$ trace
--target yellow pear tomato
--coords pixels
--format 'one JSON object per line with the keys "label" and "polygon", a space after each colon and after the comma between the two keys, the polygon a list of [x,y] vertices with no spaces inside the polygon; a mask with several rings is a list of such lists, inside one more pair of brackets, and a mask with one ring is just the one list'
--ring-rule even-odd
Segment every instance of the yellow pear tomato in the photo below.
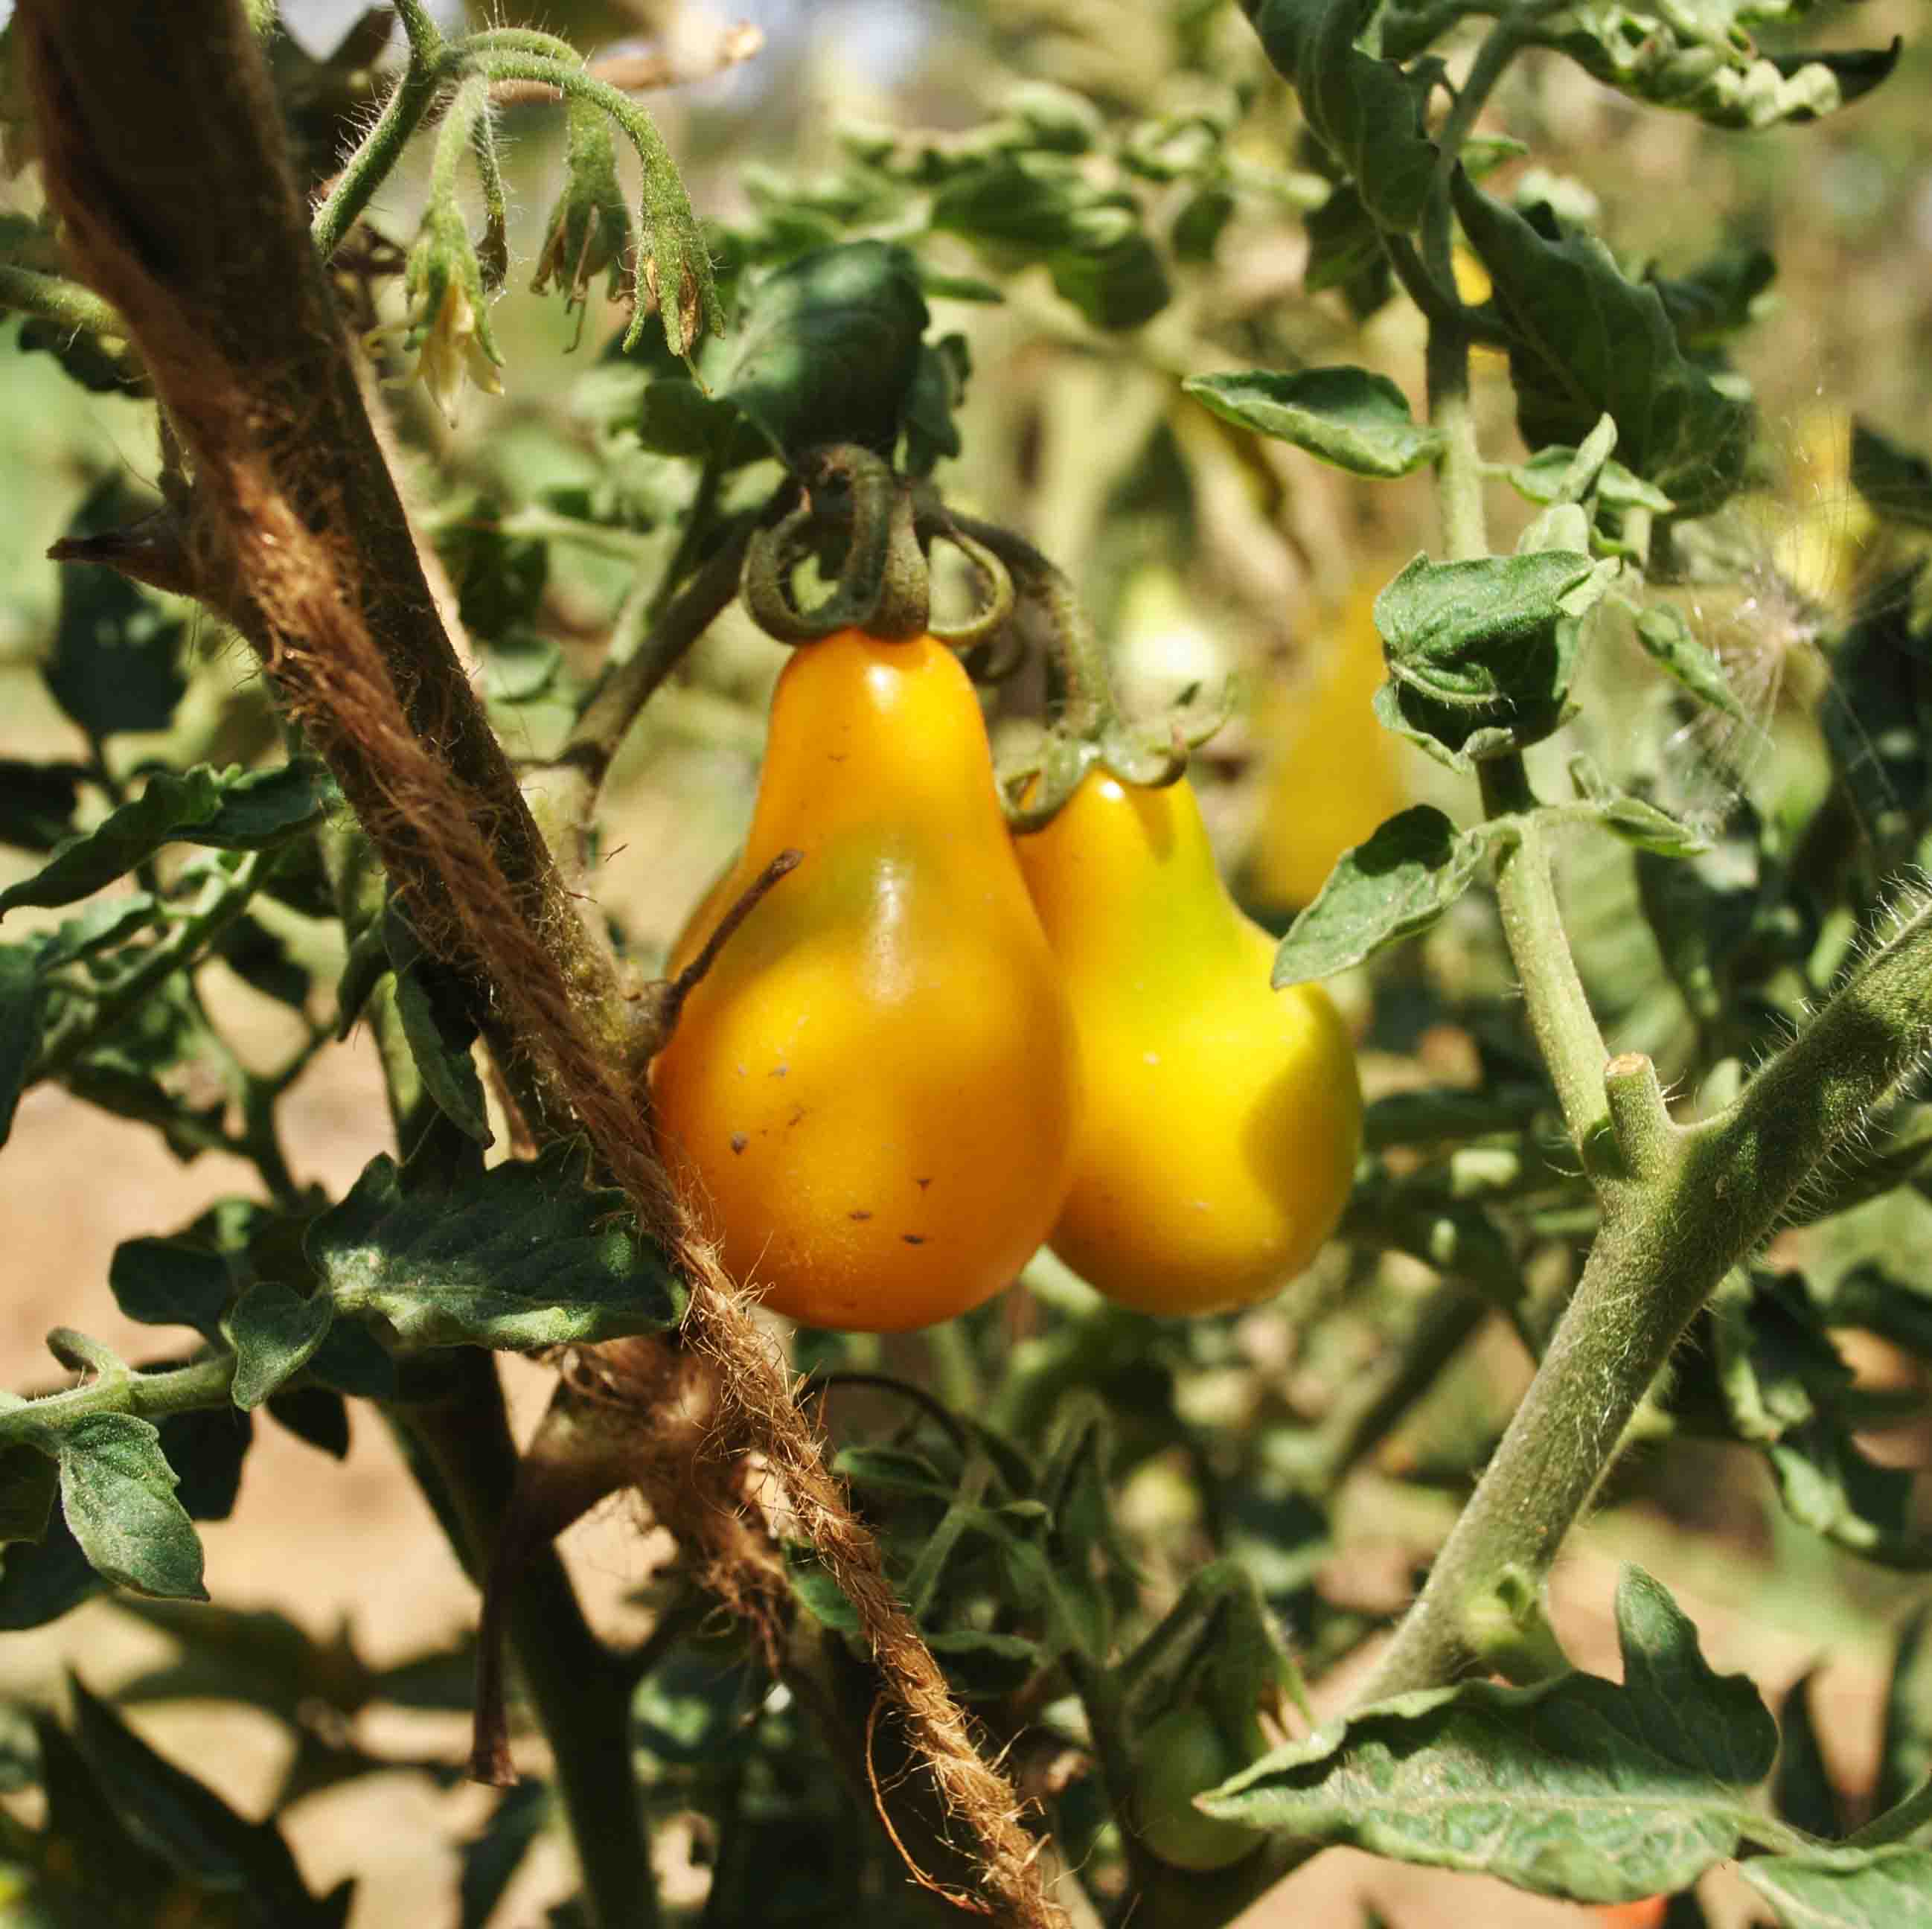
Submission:
{"label": "yellow pear tomato", "polygon": [[1298,909],[1315,900],[1340,854],[1366,840],[1382,823],[1409,804],[1397,740],[1373,717],[1372,700],[1385,674],[1382,648],[1372,614],[1374,599],[1394,568],[1365,570],[1341,607],[1312,633],[1309,677],[1270,691],[1256,715],[1257,734],[1272,747],[1274,757],[1243,881],[1253,902],[1276,910]]}
{"label": "yellow pear tomato", "polygon": [[1158,790],[1135,787],[1096,771],[1045,828],[1016,840],[1022,867],[1070,988],[1079,1028],[1085,1102],[1070,1191],[1048,1242],[1060,1258],[1106,1295],[1144,1312],[1177,1316],[1229,1310],[1270,1295],[1306,1264],[1334,1228],[1348,1193],[1359,1146],[1362,1103],[1352,1045],[1332,1003],[1317,986],[1270,989],[1274,941],[1238,910],[1221,883],[1193,791],[1185,780]]}
{"label": "yellow pear tomato", "polygon": [[779,680],[751,833],[734,870],[708,892],[670,960],[680,970],[742,892],[787,848],[803,859],[752,910],[688,998],[652,1074],[659,1131],[670,1166],[722,1246],[724,1264],[781,1312],[810,1324],[880,1332],[912,1329],[971,1309],[1010,1282],[1046,1235],[1066,1193],[1078,1100],[1078,1048],[1068,996],[1021,877],[998,800],[985,726],[971,683],[950,650],[931,638],[887,644],[848,631],[798,649]]}

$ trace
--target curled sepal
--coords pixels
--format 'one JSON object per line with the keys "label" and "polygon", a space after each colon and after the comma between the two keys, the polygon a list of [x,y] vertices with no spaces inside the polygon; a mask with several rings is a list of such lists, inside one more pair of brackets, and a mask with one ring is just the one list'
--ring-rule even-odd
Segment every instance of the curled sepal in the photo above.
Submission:
{"label": "curled sepal", "polygon": [[449,203],[432,201],[408,259],[404,285],[410,311],[405,349],[416,358],[411,371],[446,418],[452,419],[466,375],[488,394],[502,393],[499,370],[504,364],[490,330],[482,265],[459,212]]}
{"label": "curled sepal", "polygon": [[713,276],[710,250],[674,160],[650,117],[621,95],[613,95],[623,110],[619,122],[640,155],[643,175],[635,274],[636,308],[622,343],[626,352],[636,347],[650,311],[659,311],[668,346],[674,354],[688,360],[702,332],[724,333],[723,308]]}
{"label": "curled sepal", "polygon": [[631,213],[617,172],[614,144],[608,122],[597,107],[573,98],[568,101],[565,186],[554,212],[531,285],[532,292],[541,293],[554,286],[563,292],[567,308],[582,308],[588,301],[590,284],[607,269],[606,298],[616,298],[622,287],[633,232]]}
{"label": "curled sepal", "polygon": [[[926,558],[919,545],[914,495],[880,457],[856,445],[842,445],[816,452],[800,464],[806,498],[775,525],[756,531],[748,544],[740,581],[746,610],[770,635],[783,642],[799,645],[854,628],[884,640],[903,640],[927,633],[929,616],[929,578]],[[794,567],[808,554],[821,554],[842,535],[844,541],[833,590],[826,599],[810,610],[801,609],[790,592]]]}
{"label": "curled sepal", "polygon": [[986,594],[970,615],[954,623],[931,622],[929,632],[959,654],[976,680],[1000,680],[1018,668],[1022,656],[1012,622],[1017,598],[1011,572],[994,551],[970,535],[943,520],[932,532],[934,538],[946,541],[968,558]]}

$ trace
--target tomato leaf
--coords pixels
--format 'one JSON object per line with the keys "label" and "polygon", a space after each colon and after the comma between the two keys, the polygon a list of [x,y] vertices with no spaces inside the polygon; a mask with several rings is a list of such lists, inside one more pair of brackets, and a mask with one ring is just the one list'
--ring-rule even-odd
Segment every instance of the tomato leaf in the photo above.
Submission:
{"label": "tomato leaf", "polygon": [[1754,415],[1750,405],[1719,390],[1703,370],[1685,358],[1658,290],[1624,278],[1604,244],[1587,234],[1552,234],[1474,186],[1459,171],[1452,184],[1456,207],[1467,237],[1492,278],[1493,302],[1508,331],[1520,430],[1532,451],[1548,444],[1580,445],[1604,412],[1616,421],[1619,457],[1634,473],[1670,497],[1682,515],[1708,514],[1732,494],[1741,482]]}
{"label": "tomato leaf", "polygon": [[1649,605],[1638,614],[1634,627],[1638,640],[1659,666],[1702,703],[1741,722],[1745,716],[1718,657],[1674,605],[1660,602]]}
{"label": "tomato leaf", "polygon": [[40,872],[0,893],[0,915],[18,906],[58,907],[82,899],[142,863],[170,842],[188,842],[228,850],[268,849],[316,822],[336,797],[332,782],[320,764],[298,761],[260,771],[198,765],[183,772],[159,771],[149,778],[140,796],[116,809],[92,830],[62,841]]}
{"label": "tomato leaf", "polygon": [[191,1238],[142,1237],[121,1242],[110,1262],[109,1283],[119,1309],[127,1317],[147,1324],[181,1324],[191,1327],[212,1340],[219,1341],[221,1317],[233,1293],[233,1280],[227,1262],[220,1254]]}
{"label": "tomato leaf", "polygon": [[138,1838],[160,1855],[179,1874],[208,1889],[242,1898],[242,1920],[292,1929],[340,1929],[348,1915],[349,1894],[340,1888],[320,1903],[310,1895],[284,1839],[272,1822],[248,1821],[200,1781],[160,1755],[123,1722],[110,1705],[90,1694],[77,1678],[70,1677],[76,1741],[113,1806]]}
{"label": "tomato leaf", "polygon": [[106,1580],[143,1593],[205,1600],[201,1546],[188,1515],[175,1492],[178,1478],[166,1460],[155,1425],[133,1415],[110,1412],[91,1414],[63,1429],[55,1436],[63,1512],[76,1539],[92,1567]]}
{"label": "tomato leaf", "polygon": [[1299,915],[1277,952],[1272,978],[1276,988],[1322,978],[1360,964],[1382,949],[1430,927],[1474,880],[1491,838],[1484,828],[1459,832],[1448,818],[1430,806],[1417,806],[1386,821],[1367,842],[1343,854],[1317,898]]}
{"label": "tomato leaf", "polygon": [[520,1350],[608,1339],[673,1325],[683,1313],[684,1291],[656,1249],[641,1239],[622,1194],[586,1188],[581,1157],[561,1146],[532,1162],[508,1161],[452,1191],[411,1192],[388,1155],[373,1160],[344,1201],[312,1223],[305,1241],[308,1256],[338,1314],[385,1318],[404,1340],[418,1346],[478,1345]]}
{"label": "tomato leaf", "polygon": [[1852,424],[1849,475],[1852,486],[1880,520],[1916,530],[1932,529],[1932,466],[1923,456],[1898,445],[1861,421]]}
{"label": "tomato leaf", "polygon": [[1710,849],[1709,841],[1649,802],[1618,790],[1586,754],[1570,758],[1568,767],[1578,798],[1592,806],[1599,822],[1618,837],[1638,848],[1666,858],[1694,856]]}
{"label": "tomato leaf", "polygon": [[[52,649],[42,672],[48,688],[64,712],[95,740],[122,733],[148,733],[166,730],[188,683],[183,660],[188,625],[169,611],[158,597],[110,568],[92,562],[68,562],[62,566],[59,613]],[[98,484],[86,498],[65,533],[70,541],[104,536],[133,524],[153,511],[155,498],[136,495],[116,476]]]}
{"label": "tomato leaf", "polygon": [[37,946],[30,944],[0,946],[0,1146],[4,1146],[10,1130],[14,1114],[39,1043],[48,996]]}
{"label": "tomato leaf", "polygon": [[1219,415],[1246,428],[1292,443],[1352,473],[1374,478],[1400,478],[1432,461],[1441,451],[1442,438],[1433,428],[1414,421],[1406,395],[1389,378],[1357,368],[1310,368],[1289,374],[1252,373],[1197,376],[1184,380],[1182,388]]}
{"label": "tomato leaf", "polygon": [[224,1321],[224,1330],[238,1357],[231,1396],[237,1407],[252,1408],[260,1405],[306,1364],[326,1336],[334,1318],[334,1309],[325,1297],[304,1298],[278,1282],[263,1280],[248,1288]]}
{"label": "tomato leaf", "polygon": [[46,1537],[59,1485],[57,1462],[34,1446],[16,1443],[0,1450],[0,1546],[17,1542],[39,1544]]}
{"label": "tomato leaf", "polygon": [[1908,1621],[1899,1636],[1886,1695],[1883,1743],[1873,1799],[1880,1816],[1932,1781],[1932,1606],[1921,1607]]}
{"label": "tomato leaf", "polygon": [[88,773],[81,765],[68,763],[45,763],[11,758],[0,758],[0,843],[32,851],[46,852],[72,832],[72,820]]}
{"label": "tomato leaf", "polygon": [[1354,42],[1375,9],[1372,0],[1243,0],[1244,7],[1272,64],[1294,87],[1310,129],[1333,159],[1354,182],[1364,206],[1382,227],[1406,231],[1417,224],[1434,176],[1438,149],[1421,132],[1419,96],[1400,68],[1360,51]]}
{"label": "tomato leaf", "polygon": [[1046,266],[1057,291],[1097,328],[1117,329],[1138,326],[1166,305],[1171,292],[1157,254],[1143,230],[1138,201],[1128,192],[1104,190],[1088,180],[1076,164],[1051,154],[1000,152],[947,181],[933,199],[929,219],[934,230],[959,235],[998,262],[1010,268],[1031,263]]}
{"label": "tomato leaf", "polygon": [[1786,1855],[1748,1860],[1739,1865],[1738,1874],[1771,1904],[1783,1929],[1932,1929],[1932,1850],[1901,1847],[1876,1852],[1862,1863],[1846,1867],[1841,1858]]}
{"label": "tomato leaf", "polygon": [[730,359],[717,393],[753,423],[782,458],[826,442],[856,442],[884,453],[896,439],[917,369],[919,347],[929,316],[912,254],[898,244],[867,239],[816,250],[791,261],[754,286],[746,298]]}
{"label": "tomato leaf", "polygon": [[1751,1792],[1770,1771],[1778,1742],[1775,1725],[1748,1679],[1718,1675],[1702,1658],[1694,1628],[1660,1585],[1635,1568],[1625,1568],[1616,1600],[1624,1683],[1575,1672],[1528,1689],[1478,1682],[1401,1696],[1277,1750],[1201,1801],[1207,1813],[1310,1842],[1348,1843],[1410,1862],[1486,1874],[1539,1892],[1597,1902],[1628,1900],[1686,1886],[1711,1867],[1779,1828],[1756,1808]]}
{"label": "tomato leaf", "polygon": [[1781,124],[1799,124],[1829,115],[1880,83],[1898,62],[1899,42],[1885,50],[1763,56],[1739,23],[1746,18],[1773,18],[1798,9],[1781,4],[1750,4],[1748,0],[1694,0],[1692,5],[1651,8],[1618,6],[1566,13],[1566,30],[1540,37],[1600,82],[1653,106],[1690,112],[1714,127],[1760,131]]}

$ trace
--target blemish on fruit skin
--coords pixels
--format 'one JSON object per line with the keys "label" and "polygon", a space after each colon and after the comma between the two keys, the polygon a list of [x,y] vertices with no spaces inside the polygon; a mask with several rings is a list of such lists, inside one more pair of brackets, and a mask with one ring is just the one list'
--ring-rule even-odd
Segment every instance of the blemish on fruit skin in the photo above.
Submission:
{"label": "blemish on fruit skin", "polygon": [[916,1178],[915,1182],[918,1187],[922,1191],[928,1188],[933,1181],[932,1175]]}
{"label": "blemish on fruit skin", "polygon": [[742,1154],[748,1144],[748,1136],[742,1132],[735,1132],[730,1135],[729,1142],[731,1150],[735,1154]]}
{"label": "blemish on fruit skin", "polygon": [[768,1074],[770,1077],[781,1078],[787,1076],[788,1067],[782,1064],[772,1069]]}
{"label": "blemish on fruit skin", "polygon": [[854,1221],[868,1221],[873,1216],[872,1212],[866,1209],[854,1209],[848,1214],[848,1217]]}
{"label": "blemish on fruit skin", "polygon": [[926,1243],[926,1236],[910,1233],[905,1233],[902,1235],[904,1243],[914,1246],[920,1246]]}

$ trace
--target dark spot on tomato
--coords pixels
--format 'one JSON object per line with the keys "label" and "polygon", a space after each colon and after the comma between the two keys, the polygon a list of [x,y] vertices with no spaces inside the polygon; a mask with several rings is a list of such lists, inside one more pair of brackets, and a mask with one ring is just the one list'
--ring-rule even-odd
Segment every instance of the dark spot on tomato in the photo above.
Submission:
{"label": "dark spot on tomato", "polygon": [[929,1187],[933,1180],[930,1175],[916,1178],[915,1182],[920,1190],[923,1190]]}
{"label": "dark spot on tomato", "polygon": [[793,1113],[787,1121],[787,1129],[794,1126],[806,1117],[806,1108],[802,1105],[796,1107]]}
{"label": "dark spot on tomato", "polygon": [[748,1143],[747,1136],[740,1131],[730,1135],[730,1148],[734,1154],[742,1154]]}
{"label": "dark spot on tomato", "polygon": [[870,1210],[864,1209],[853,1209],[848,1216],[854,1221],[868,1221],[874,1216]]}
{"label": "dark spot on tomato", "polygon": [[909,1245],[919,1246],[926,1243],[926,1236],[910,1233],[905,1233],[902,1235],[903,1241]]}

